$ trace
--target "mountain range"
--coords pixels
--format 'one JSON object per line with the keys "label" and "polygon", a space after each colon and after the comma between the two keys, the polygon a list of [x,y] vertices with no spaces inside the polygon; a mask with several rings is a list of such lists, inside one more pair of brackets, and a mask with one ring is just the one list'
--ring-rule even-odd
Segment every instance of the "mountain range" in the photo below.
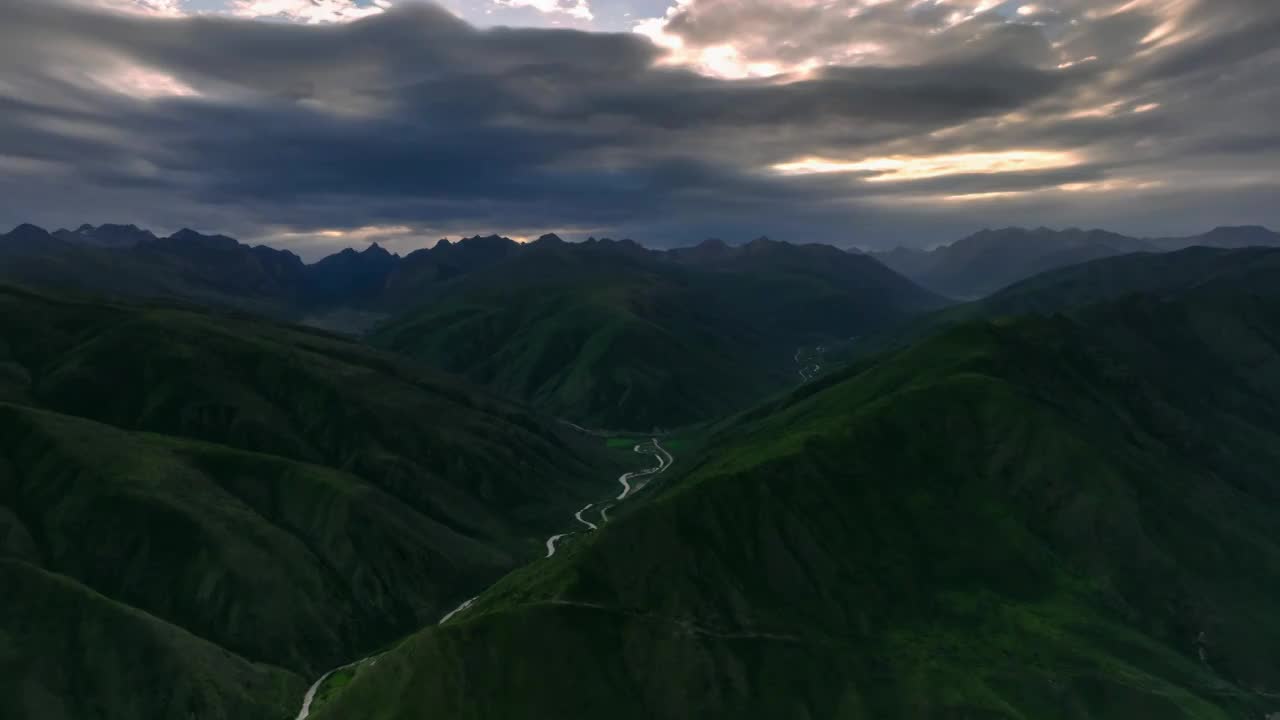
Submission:
{"label": "mountain range", "polygon": [[[51,233],[25,225],[0,238],[0,276],[40,290],[0,286],[0,622],[0,718],[288,720],[305,707],[316,720],[619,718],[1189,719],[1266,718],[1280,711],[1280,631],[1271,612],[1280,589],[1280,487],[1280,247],[1149,249],[1046,271],[971,303],[954,305],[863,254],[766,240],[657,251],[626,241],[478,237],[398,257],[376,246],[305,265],[293,254],[187,231],[163,238],[127,225]],[[383,318],[361,338],[295,324],[340,309]],[[1204,243],[1256,245],[1267,238],[1223,230]]]}
{"label": "mountain range", "polygon": [[119,298],[157,298],[239,310],[349,333],[369,333],[372,344],[454,373],[555,416],[596,427],[646,429],[682,426],[742,410],[790,384],[805,353],[898,328],[911,318],[949,304],[941,295],[986,294],[1050,268],[1132,252],[1161,252],[1191,244],[1223,248],[1275,244],[1278,236],[1262,228],[1223,228],[1195,237],[1141,240],[1103,231],[1010,229],[982,232],[930,253],[902,250],[876,255],[843,252],[826,245],[796,245],[762,238],[738,247],[713,239],[696,246],[659,252],[625,239],[567,243],[552,234],[525,245],[495,234],[439,244],[399,257],[375,244],[360,252],[348,249],[308,265],[292,253],[185,229],[165,238],[130,225],[85,226],[51,233],[27,224],[0,238],[0,278],[34,287]]}
{"label": "mountain range", "polygon": [[552,414],[596,427],[653,429],[704,421],[746,407],[792,381],[797,347],[886,328],[913,314],[946,304],[874,260],[821,245],[794,245],[761,239],[737,248],[710,240],[695,248],[665,252],[646,249],[634,242],[605,240],[567,243],[552,234],[525,245],[495,235],[441,243],[400,258],[375,245],[361,252],[346,250],[307,266],[293,253],[184,230],[163,239],[125,225],[48,233],[31,225],[0,237],[0,278],[32,286],[126,298],[161,298],[236,309],[333,329],[360,329],[380,322],[371,342],[465,377]]}
{"label": "mountain range", "polygon": [[[185,229],[165,238],[133,225],[83,225],[75,230],[48,231],[26,224],[0,237],[0,280],[53,289],[73,289],[110,296],[167,298],[242,308],[283,318],[323,322],[326,311],[344,308],[376,312],[359,330],[367,330],[379,318],[423,303],[434,289],[522,254],[524,245],[498,235],[478,236],[456,242],[445,240],[402,257],[374,244],[361,251],[347,249],[308,265],[292,253],[263,246],[250,246],[221,235],[207,235]],[[1257,226],[1221,227],[1200,235],[1140,239],[1103,230],[1008,228],[982,231],[932,250],[902,247],[866,253],[894,271],[945,297],[973,300],[1045,271],[1095,259],[1138,252],[1167,252],[1193,246],[1228,248],[1280,245],[1280,234]],[[756,253],[745,247],[710,239],[698,246],[650,254],[676,264],[692,267],[744,267]]]}
{"label": "mountain range", "polygon": [[1271,250],[1222,252],[1211,274],[1224,282],[1173,282],[1159,294],[1128,295],[1061,314],[968,322],[839,371],[706,430],[700,451],[641,505],[557,555],[510,574],[450,622],[426,628],[359,672],[315,714],[317,718],[792,718],[961,718],[1063,720],[1141,718],[1265,718],[1280,710],[1280,631],[1270,611],[1280,590],[1280,492],[1273,472],[1280,463],[1280,280]]}

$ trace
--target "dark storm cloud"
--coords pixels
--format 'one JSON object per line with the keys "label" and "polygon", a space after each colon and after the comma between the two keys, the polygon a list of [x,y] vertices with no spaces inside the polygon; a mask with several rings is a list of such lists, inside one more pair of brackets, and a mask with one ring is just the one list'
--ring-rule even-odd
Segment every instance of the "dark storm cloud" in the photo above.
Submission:
{"label": "dark storm cloud", "polygon": [[[876,241],[858,229],[901,226],[922,235],[965,232],[980,216],[945,199],[966,194],[1015,194],[1115,180],[1150,186],[1200,166],[1214,173],[1206,196],[1265,186],[1278,132],[1253,111],[1276,108],[1275,53],[1264,39],[1280,17],[1267,4],[1177,2],[1183,38],[1163,49],[1142,42],[1173,14],[1141,8],[1080,23],[1085,2],[1061,3],[1061,12],[1024,13],[1040,24],[981,14],[946,32],[931,32],[946,19],[940,5],[894,17],[897,1],[863,8],[867,27],[885,29],[875,63],[821,63],[784,79],[721,79],[665,62],[664,52],[639,35],[524,29],[477,30],[435,6],[413,5],[346,25],[308,26],[199,17],[164,19],[97,12],[71,3],[16,1],[0,12],[0,180],[0,222],[66,224],[113,219],[173,227],[192,223],[264,238],[280,231],[395,225],[432,231],[579,229],[632,234],[646,241],[689,240],[704,234],[784,232],[822,240]],[[777,42],[787,63],[834,52],[842,37],[822,26],[819,7],[800,6],[805,22],[787,26],[787,4],[714,0],[698,18],[672,17],[667,31],[688,34],[687,49],[742,38],[744,54],[769,27],[801,27],[800,36]],[[791,177],[774,172],[773,165],[812,156],[842,160],[939,156],[944,170],[885,183],[876,170]],[[1030,149],[1053,158],[1039,166],[973,169],[970,158]],[[1097,223],[1085,194],[1077,192],[1043,222]],[[896,199],[940,197],[925,223]],[[1210,97],[1231,113],[1232,128],[1197,100]],[[1087,52],[1080,62],[1064,62],[1058,52]],[[1239,168],[1237,183],[1217,175]]]}

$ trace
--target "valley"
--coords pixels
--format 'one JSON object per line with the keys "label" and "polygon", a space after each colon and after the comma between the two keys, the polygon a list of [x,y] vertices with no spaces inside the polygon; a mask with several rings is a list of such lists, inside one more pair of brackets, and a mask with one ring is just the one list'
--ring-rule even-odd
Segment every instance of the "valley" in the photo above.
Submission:
{"label": "valley", "polygon": [[[575,246],[549,237],[524,249],[485,237],[442,247],[448,256],[479,258],[403,307],[368,305],[390,319],[363,340],[223,306],[0,289],[0,569],[27,590],[0,626],[0,649],[43,669],[70,661],[125,663],[119,676],[81,669],[115,691],[73,691],[71,678],[50,670],[6,676],[7,713],[69,720],[109,696],[105,717],[380,718],[798,717],[1221,718],[1274,711],[1267,603],[1273,585],[1272,490],[1280,360],[1275,249],[1203,247],[1102,258],[1038,275],[971,303],[950,305],[871,261],[830,248],[763,241],[661,252],[604,240]],[[74,639],[110,627],[139,627],[149,640],[107,640],[86,656]],[[329,267],[325,287],[374,287]],[[75,609],[78,625],[49,620],[48,603]],[[548,667],[542,649],[554,646],[563,665]],[[140,652],[163,661],[126,664]]]}
{"label": "valley", "polygon": [[[600,447],[510,404],[426,369],[341,338],[276,324],[168,307],[92,303],[0,289],[0,555],[12,581],[33,593],[8,604],[2,634],[5,656],[25,658],[30,670],[6,673],[6,716],[83,717],[82,704],[108,701],[100,692],[72,693],[75,676],[48,669],[69,661],[110,663],[121,675],[108,678],[121,704],[107,706],[111,716],[167,716],[183,703],[202,716],[279,717],[282,702],[296,708],[304,690],[298,683],[440,617],[448,608],[534,556],[545,537],[585,502],[609,491],[598,475],[621,465]],[[130,627],[140,640],[109,641],[105,625]],[[48,608],[66,606],[79,620],[64,624]],[[124,661],[144,650],[158,661]]]}
{"label": "valley", "polygon": [[1280,231],[1280,0],[0,0],[0,720],[1280,720]]}
{"label": "valley", "polygon": [[[1274,460],[1274,370],[1280,366],[1274,302],[1210,294],[1171,302],[1125,301],[1088,310],[1079,320],[1040,319],[964,325],[864,367],[850,369],[717,430],[709,450],[627,517],[546,560],[505,577],[448,626],[424,629],[347,688],[324,717],[341,717],[365,707],[391,718],[414,717],[418,707],[451,717],[726,717],[946,717],[961,713],[998,717],[1247,717],[1275,710],[1267,692],[1275,659],[1257,635],[1276,578],[1272,576],[1274,493],[1264,471]],[[1210,366],[1232,378],[1208,391],[1185,381]],[[542,666],[540,647],[570,648],[557,668]],[[1229,347],[1214,346],[1211,333],[1226,322],[1238,336]],[[1235,363],[1238,352],[1255,358],[1249,369]],[[1159,358],[1185,358],[1165,370]]]}
{"label": "valley", "polygon": [[[659,464],[655,467],[624,473],[618,480],[625,490],[614,502],[601,503],[599,511],[600,523],[609,523],[607,512],[637,492],[643,490],[644,486],[632,487],[631,480],[645,479],[645,486],[652,482],[654,477],[663,473],[674,463],[674,456],[662,448],[658,440],[654,438],[647,443],[638,444],[633,448],[636,453],[654,456]],[[364,658],[327,672],[312,684],[305,694],[296,720],[309,718],[318,693],[332,677],[345,671],[357,671],[362,667],[372,668],[381,654]],[[469,610],[480,596],[476,596],[467,600],[441,618],[437,624],[443,625]],[[546,542],[548,560],[555,556],[558,542],[579,533],[572,532],[550,536]],[[583,518],[582,514],[598,505],[591,503],[574,514],[574,519],[586,528],[586,532],[596,532],[600,527]]]}

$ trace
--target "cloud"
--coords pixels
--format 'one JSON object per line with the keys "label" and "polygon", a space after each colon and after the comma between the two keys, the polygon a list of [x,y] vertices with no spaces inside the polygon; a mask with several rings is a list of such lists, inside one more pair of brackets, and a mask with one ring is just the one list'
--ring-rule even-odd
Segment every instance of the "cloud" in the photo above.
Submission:
{"label": "cloud", "polygon": [[392,5],[386,0],[376,0],[366,5],[360,5],[352,0],[232,0],[228,8],[231,15],[252,18],[273,18],[306,23],[326,23],[345,22],[381,13]]}
{"label": "cloud", "polygon": [[[225,0],[220,4],[204,8],[198,12],[232,15],[236,17],[282,20],[306,23],[326,23],[347,22],[379,13],[391,7],[391,0],[366,0],[362,3],[355,0]],[[72,0],[81,5],[120,12],[161,17],[179,17],[197,13],[185,6],[183,0]]]}
{"label": "cloud", "polygon": [[180,0],[82,0],[86,5],[114,11],[162,17],[176,17],[184,14]]}
{"label": "cloud", "polygon": [[640,22],[635,29],[671,51],[668,60],[726,78],[787,73],[807,73],[826,66],[900,65],[938,61],[947,58],[998,54],[1008,61],[1032,64],[1043,63],[1056,54],[1046,34],[1027,22],[1014,22],[994,10],[1006,3],[989,0],[680,0],[662,17]]}
{"label": "cloud", "polygon": [[[380,12],[350,3],[258,2],[252,9],[317,24],[110,12],[81,3],[16,0],[0,32],[0,224],[34,221],[52,225],[121,220],[171,228],[190,225],[290,243],[358,241],[361,228],[393,228],[398,248],[415,231],[424,239],[494,230],[516,235],[565,230],[661,243],[760,235],[843,242],[937,242],[991,223],[1107,224],[1126,231],[1159,233],[1229,222],[1280,223],[1274,200],[1280,133],[1271,120],[1280,109],[1279,59],[1272,43],[1280,8],[1250,0],[1002,3],[919,0],[756,1],[685,0],[660,20],[664,45],[642,35],[517,28],[477,29],[438,6],[402,2]],[[703,50],[726,46],[732,63],[708,68]],[[346,8],[363,11],[355,21],[328,23]]]}
{"label": "cloud", "polygon": [[866,173],[866,182],[894,182],[973,174],[997,174],[1075,166],[1081,161],[1070,153],[1062,152],[1008,150],[997,152],[961,154],[924,157],[899,156],[871,158],[847,161],[811,157],[775,165],[774,170],[786,175],[798,175],[832,173]]}
{"label": "cloud", "polygon": [[588,0],[493,0],[494,4],[515,8],[528,7],[545,14],[563,14],[580,20],[591,21],[594,17]]}

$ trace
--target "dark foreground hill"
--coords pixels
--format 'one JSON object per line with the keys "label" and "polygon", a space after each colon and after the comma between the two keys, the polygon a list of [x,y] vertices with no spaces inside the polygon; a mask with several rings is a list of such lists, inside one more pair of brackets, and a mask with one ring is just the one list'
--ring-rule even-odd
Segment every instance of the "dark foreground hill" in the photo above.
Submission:
{"label": "dark foreground hill", "polygon": [[711,419],[743,408],[797,381],[796,349],[892,326],[915,314],[941,306],[943,301],[870,259],[820,245],[800,246],[761,239],[737,249],[711,242],[685,251],[654,252],[630,242],[597,241],[570,245],[552,236],[542,239],[509,258],[439,288],[419,310],[398,317],[376,333],[373,342],[469,378],[503,393],[584,425],[645,430]]}
{"label": "dark foreground hill", "polygon": [[1280,303],[1251,293],[1205,289],[1174,298],[1136,297],[1065,316],[968,324],[815,384],[721,427],[700,461],[688,458],[682,475],[649,502],[547,560],[511,575],[453,621],[423,631],[362,671],[316,717],[402,719],[770,718],[1126,720],[1133,718],[1265,718],[1280,710],[1280,626],[1273,607],[1280,590],[1280,487]]}
{"label": "dark foreground hill", "polygon": [[88,304],[0,288],[0,701],[0,717],[51,720],[162,718],[278,719],[295,715],[306,686],[320,673],[435,620],[476,590],[540,551],[544,535],[560,528],[571,511],[612,485],[611,467],[539,418],[452,380],[345,340],[269,323],[171,308]]}

